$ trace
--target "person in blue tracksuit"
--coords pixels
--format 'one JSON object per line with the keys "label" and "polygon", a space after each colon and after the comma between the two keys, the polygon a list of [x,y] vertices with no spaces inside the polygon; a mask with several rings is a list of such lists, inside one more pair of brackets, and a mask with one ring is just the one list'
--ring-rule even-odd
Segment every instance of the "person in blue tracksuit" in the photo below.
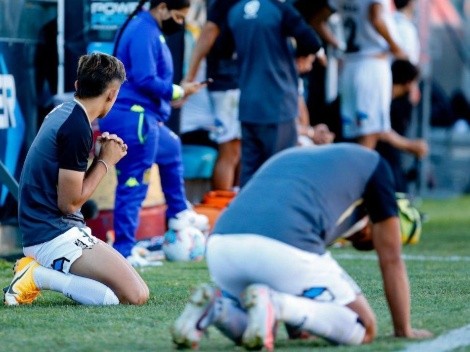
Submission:
{"label": "person in blue tracksuit", "polygon": [[135,234],[138,224],[140,208],[148,190],[151,166],[154,162],[159,165],[162,187],[167,204],[167,216],[170,226],[176,230],[189,224],[204,227],[207,223],[207,219],[188,208],[184,187],[180,139],[163,124],[168,120],[171,110],[171,102],[197,92],[203,86],[198,83],[185,83],[181,86],[173,84],[173,63],[171,54],[164,37],[183,28],[184,19],[188,12],[190,4],[189,0],[151,0],[149,10],[142,9],[145,2],[141,0],[136,9],[124,24],[116,36],[114,53],[124,64],[127,74],[127,80],[122,86],[115,105],[108,115],[109,119],[100,124],[100,130],[118,133],[129,146],[129,154],[116,165],[118,184],[116,190],[114,214],[115,247],[124,257],[129,257],[135,242]]}

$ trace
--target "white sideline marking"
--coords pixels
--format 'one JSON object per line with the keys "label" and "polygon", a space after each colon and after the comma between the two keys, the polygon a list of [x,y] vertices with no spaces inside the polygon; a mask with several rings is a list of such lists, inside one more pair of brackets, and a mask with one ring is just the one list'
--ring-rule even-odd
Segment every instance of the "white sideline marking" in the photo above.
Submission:
{"label": "white sideline marking", "polygon": [[[411,255],[403,254],[402,257],[404,260],[415,261],[438,261],[447,262],[470,261],[470,256],[435,256],[415,255]],[[377,260],[377,256],[372,254],[360,254],[334,253],[332,257],[339,259],[352,259]]]}
{"label": "white sideline marking", "polygon": [[470,325],[467,325],[461,328],[453,330],[432,340],[415,343],[411,344],[405,349],[401,352],[420,352],[424,351],[429,352],[442,352],[451,351],[457,348],[461,347],[470,346]]}

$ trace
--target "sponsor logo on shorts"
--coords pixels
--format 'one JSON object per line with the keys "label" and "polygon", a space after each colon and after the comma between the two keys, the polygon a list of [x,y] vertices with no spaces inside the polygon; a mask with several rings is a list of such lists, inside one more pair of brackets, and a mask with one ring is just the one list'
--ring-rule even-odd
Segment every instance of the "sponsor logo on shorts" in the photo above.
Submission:
{"label": "sponsor logo on shorts", "polygon": [[57,271],[63,272],[63,269],[65,262],[69,262],[71,261],[64,257],[60,257],[62,258],[58,258],[53,261],[51,266],[52,268],[53,269]]}

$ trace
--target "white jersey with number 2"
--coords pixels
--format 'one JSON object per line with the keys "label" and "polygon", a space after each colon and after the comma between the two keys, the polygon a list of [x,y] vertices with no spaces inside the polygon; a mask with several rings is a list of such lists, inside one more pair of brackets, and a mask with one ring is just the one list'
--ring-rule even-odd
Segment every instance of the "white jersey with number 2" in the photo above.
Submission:
{"label": "white jersey with number 2", "polygon": [[330,0],[329,2],[331,7],[338,12],[342,19],[344,28],[346,47],[345,53],[348,57],[359,56],[365,56],[381,54],[389,51],[388,43],[384,39],[373,27],[369,19],[369,12],[370,6],[376,3],[382,5],[384,19],[392,36],[396,36],[396,31],[391,13],[390,0]]}

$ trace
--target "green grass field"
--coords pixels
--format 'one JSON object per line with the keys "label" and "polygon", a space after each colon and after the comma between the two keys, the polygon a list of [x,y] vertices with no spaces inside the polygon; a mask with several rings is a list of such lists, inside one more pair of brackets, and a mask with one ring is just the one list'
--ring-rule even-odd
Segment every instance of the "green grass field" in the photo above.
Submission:
{"label": "green grass field", "polygon": [[[0,307],[0,351],[7,351],[169,351],[173,350],[169,333],[169,326],[181,311],[194,284],[205,281],[209,278],[205,263],[166,263],[161,267],[142,269],[141,273],[151,289],[151,300],[144,306],[87,307],[77,305],[58,293],[44,292],[32,306]],[[470,325],[470,197],[447,200],[424,200],[419,209],[427,214],[429,219],[423,226],[423,235],[419,245],[405,247],[404,251],[412,289],[412,322],[415,327],[429,329],[436,335],[444,335],[447,331]],[[390,317],[383,293],[379,271],[373,253],[362,254],[350,248],[332,249],[333,254],[363,289],[377,315],[379,328],[378,338],[370,345],[355,347],[334,347],[320,339],[314,342],[288,341],[283,328],[279,327],[276,351],[387,351],[399,351],[412,344],[410,340],[393,338]],[[212,327],[208,337],[202,340],[200,351],[244,351],[239,347],[235,347]],[[11,263],[0,259],[0,284],[5,287],[12,278]],[[456,348],[455,351],[470,351],[470,345]]]}

